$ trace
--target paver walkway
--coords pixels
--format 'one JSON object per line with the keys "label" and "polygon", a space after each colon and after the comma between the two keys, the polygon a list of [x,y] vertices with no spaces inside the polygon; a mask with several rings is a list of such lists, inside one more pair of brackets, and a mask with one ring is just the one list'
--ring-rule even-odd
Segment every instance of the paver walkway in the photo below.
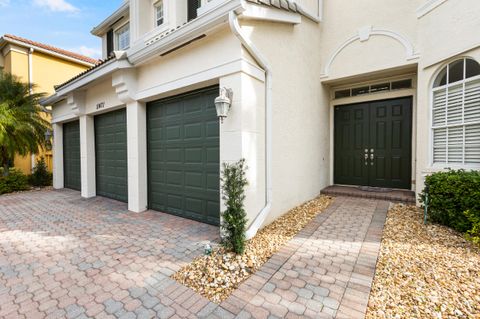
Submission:
{"label": "paver walkway", "polygon": [[137,214],[127,212],[125,204],[103,198],[88,200],[79,199],[79,192],[64,190],[34,192],[0,196],[0,318],[7,318],[276,318],[310,317],[315,318],[359,318],[364,316],[372,280],[388,203],[371,200],[344,198],[340,197],[263,266],[261,270],[242,284],[232,296],[220,305],[216,305],[169,278],[171,274],[200,254],[206,240],[217,240],[218,228],[211,226],[153,211]]}

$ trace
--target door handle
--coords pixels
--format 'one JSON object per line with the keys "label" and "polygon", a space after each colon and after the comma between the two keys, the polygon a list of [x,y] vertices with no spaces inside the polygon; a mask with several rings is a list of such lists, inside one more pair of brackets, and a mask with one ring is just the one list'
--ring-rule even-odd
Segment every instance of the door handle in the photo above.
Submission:
{"label": "door handle", "polygon": [[365,165],[367,166],[368,164],[368,160],[369,156],[368,153],[365,153],[364,157],[365,161]]}
{"label": "door handle", "polygon": [[370,155],[370,159],[371,161],[370,163],[373,167],[374,163],[375,156],[373,152],[373,148],[372,150],[372,153]]}

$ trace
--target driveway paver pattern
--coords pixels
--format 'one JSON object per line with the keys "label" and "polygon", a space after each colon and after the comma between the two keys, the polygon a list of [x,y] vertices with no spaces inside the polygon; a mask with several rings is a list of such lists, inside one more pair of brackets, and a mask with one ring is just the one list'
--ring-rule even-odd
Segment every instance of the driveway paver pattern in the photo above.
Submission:
{"label": "driveway paver pattern", "polygon": [[205,242],[218,240],[218,228],[208,225],[152,211],[138,214],[128,212],[124,203],[103,198],[81,199],[78,192],[64,190],[21,193],[0,197],[0,318],[166,318],[363,318],[372,281],[388,204],[380,201],[340,197],[267,262],[260,270],[241,285],[229,298],[219,305],[213,303],[171,279],[170,275],[202,253]]}

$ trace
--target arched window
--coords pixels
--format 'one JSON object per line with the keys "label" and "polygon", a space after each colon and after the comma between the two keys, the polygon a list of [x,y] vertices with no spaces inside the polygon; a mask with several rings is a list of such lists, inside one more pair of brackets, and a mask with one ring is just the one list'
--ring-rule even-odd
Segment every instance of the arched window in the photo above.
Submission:
{"label": "arched window", "polygon": [[433,87],[433,102],[432,119],[433,141],[433,162],[441,164],[474,165],[480,164],[480,66],[475,60],[464,58],[450,63],[444,67],[435,79]]}

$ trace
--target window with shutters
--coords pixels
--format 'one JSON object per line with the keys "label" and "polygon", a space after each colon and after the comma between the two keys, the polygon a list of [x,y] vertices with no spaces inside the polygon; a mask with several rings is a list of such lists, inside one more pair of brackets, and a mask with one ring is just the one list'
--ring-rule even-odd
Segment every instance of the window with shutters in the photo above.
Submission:
{"label": "window with shutters", "polygon": [[115,31],[116,47],[117,50],[125,50],[129,48],[130,44],[130,30],[128,22],[127,24],[126,24]]}
{"label": "window with shutters", "polygon": [[164,13],[165,15],[164,1],[162,0],[160,0],[155,3],[155,20],[156,26],[160,26],[164,24]]}
{"label": "window with shutters", "polygon": [[475,60],[464,58],[453,62],[444,67],[434,81],[433,92],[432,124],[433,142],[433,164],[448,164],[462,166],[480,166],[480,66]]}

